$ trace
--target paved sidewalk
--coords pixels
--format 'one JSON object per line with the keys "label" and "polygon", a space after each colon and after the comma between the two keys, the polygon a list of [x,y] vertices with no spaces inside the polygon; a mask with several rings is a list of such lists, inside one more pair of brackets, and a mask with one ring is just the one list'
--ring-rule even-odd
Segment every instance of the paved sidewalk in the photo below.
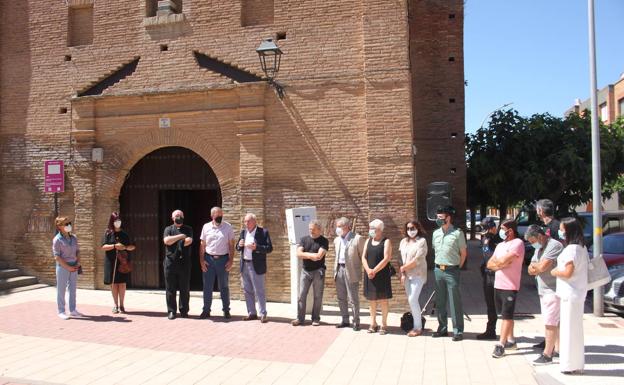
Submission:
{"label": "paved sidewalk", "polygon": [[[324,306],[321,326],[291,327],[289,323],[296,313],[290,304],[268,303],[270,323],[265,324],[255,321],[244,322],[245,304],[241,301],[232,301],[232,320],[222,318],[219,300],[214,301],[211,320],[196,319],[202,307],[201,293],[194,293],[191,298],[191,319],[166,320],[164,292],[128,291],[126,301],[127,314],[111,315],[112,300],[108,291],[78,290],[78,309],[86,315],[83,319],[60,320],[56,315],[56,289],[51,287],[0,296],[0,383],[31,384],[283,384],[498,384],[502,385],[557,384],[621,384],[624,376],[624,319],[610,315],[598,319],[587,313],[584,318],[586,354],[586,374],[582,376],[563,376],[556,365],[534,368],[531,363],[539,353],[530,348],[543,332],[537,296],[532,279],[524,277],[517,309],[520,315],[516,321],[515,331],[520,349],[500,359],[492,359],[493,341],[477,341],[474,337],[485,329],[486,318],[476,260],[471,260],[468,271],[462,272],[462,292],[465,309],[472,319],[465,322],[465,341],[453,343],[450,338],[432,339],[429,330],[421,337],[407,338],[398,327],[400,314],[390,314],[391,333],[385,336],[366,333],[369,312],[363,308],[363,330],[359,332],[333,327],[340,320],[337,307]],[[421,296],[421,304],[427,300],[433,282],[431,278]],[[438,321],[428,313],[426,327],[435,330]]]}

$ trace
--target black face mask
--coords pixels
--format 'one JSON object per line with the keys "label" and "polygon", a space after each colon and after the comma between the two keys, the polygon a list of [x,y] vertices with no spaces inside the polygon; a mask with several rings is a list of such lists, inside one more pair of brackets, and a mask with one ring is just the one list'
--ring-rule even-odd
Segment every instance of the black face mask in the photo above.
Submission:
{"label": "black face mask", "polygon": [[183,225],[184,219],[183,217],[182,217],[175,217],[174,220],[175,224],[181,225],[182,223]]}
{"label": "black face mask", "polygon": [[222,223],[223,217],[221,216],[217,216],[219,217],[215,217],[214,220],[217,224],[221,224]]}

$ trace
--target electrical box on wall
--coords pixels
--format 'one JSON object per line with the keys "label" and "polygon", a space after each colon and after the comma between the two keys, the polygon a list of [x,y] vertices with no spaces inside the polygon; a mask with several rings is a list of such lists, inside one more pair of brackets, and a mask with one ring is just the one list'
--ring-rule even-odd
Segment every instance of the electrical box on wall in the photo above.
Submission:
{"label": "electrical box on wall", "polygon": [[309,235],[309,230],[308,228],[310,221],[316,219],[316,207],[302,207],[298,208],[286,209],[286,218],[289,242],[296,245],[303,236]]}

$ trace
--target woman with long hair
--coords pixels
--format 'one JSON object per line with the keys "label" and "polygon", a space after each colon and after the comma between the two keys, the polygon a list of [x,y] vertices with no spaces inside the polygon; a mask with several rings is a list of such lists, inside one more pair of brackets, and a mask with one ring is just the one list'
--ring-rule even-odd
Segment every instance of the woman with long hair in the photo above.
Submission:
{"label": "woman with long hair", "polygon": [[581,223],[575,218],[565,218],[560,222],[559,237],[566,246],[557,259],[557,266],[550,273],[557,278],[556,287],[556,293],[560,300],[560,334],[559,339],[560,369],[563,374],[579,374],[583,372],[585,360],[584,354],[583,316],[585,299],[587,292],[587,281],[589,256],[586,247]]}
{"label": "woman with long hair", "polygon": [[124,301],[127,281],[128,283],[129,273],[120,271],[121,263],[120,259],[124,257],[129,258],[129,255],[120,257],[120,253],[126,253],[135,250],[135,246],[131,241],[129,235],[121,229],[122,222],[118,212],[113,212],[109,219],[108,226],[102,241],[102,249],[106,252],[104,264],[104,284],[111,284],[111,290],[114,302],[114,306],[112,310],[114,314],[120,313],[125,313]]}

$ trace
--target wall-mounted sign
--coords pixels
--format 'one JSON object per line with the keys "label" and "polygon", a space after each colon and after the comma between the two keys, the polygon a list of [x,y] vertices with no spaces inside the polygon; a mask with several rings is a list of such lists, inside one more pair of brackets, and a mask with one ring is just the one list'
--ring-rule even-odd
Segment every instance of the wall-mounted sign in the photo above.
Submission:
{"label": "wall-mounted sign", "polygon": [[64,162],[61,160],[45,160],[44,163],[44,172],[45,178],[44,182],[45,188],[45,192],[64,192]]}
{"label": "wall-mounted sign", "polygon": [[159,128],[163,129],[167,129],[171,127],[171,122],[170,118],[164,117],[163,118],[159,118]]}

